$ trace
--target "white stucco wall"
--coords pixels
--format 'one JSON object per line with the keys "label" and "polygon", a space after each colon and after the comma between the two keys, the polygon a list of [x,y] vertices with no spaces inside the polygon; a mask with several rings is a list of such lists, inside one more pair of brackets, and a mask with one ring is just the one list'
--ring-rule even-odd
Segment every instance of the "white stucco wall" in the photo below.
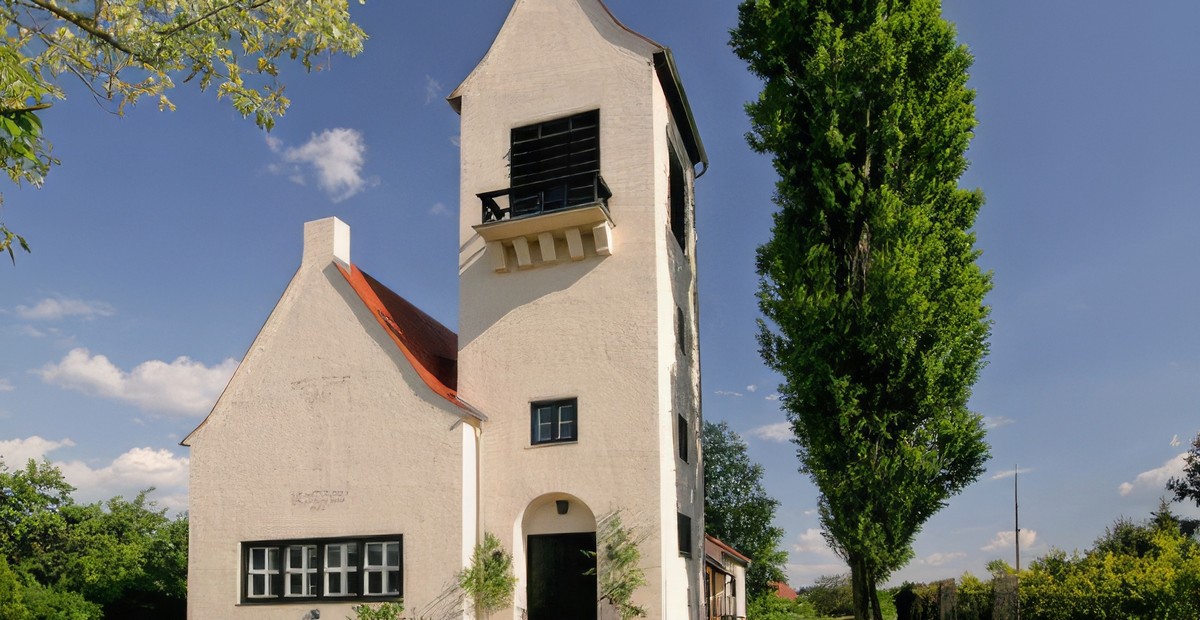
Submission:
{"label": "white stucco wall", "polygon": [[325,619],[350,616],[350,604],[304,601],[293,604],[241,605],[240,543],[247,541],[402,534],[405,608],[418,613],[450,586],[464,562],[456,547],[474,540],[474,522],[463,517],[464,503],[476,490],[467,487],[474,471],[473,428],[463,423],[455,408],[428,389],[333,264],[335,252],[348,261],[348,232],[329,219],[307,225],[304,261],[209,417],[186,441],[191,447],[189,617],[196,620],[249,618],[298,620],[310,609],[319,609]]}
{"label": "white stucco wall", "polygon": [[[671,117],[651,59],[658,47],[614,24],[596,0],[518,0],[488,55],[456,92],[461,115],[460,319],[459,394],[489,416],[482,437],[482,527],[498,534],[513,533],[505,542],[515,550],[518,571],[524,573],[522,517],[532,501],[552,492],[577,496],[597,518],[621,508],[625,522],[647,535],[641,547],[648,584],[635,598],[655,618],[696,618],[703,595],[702,493],[696,473],[698,446],[689,464],[676,458],[676,401],[695,402],[696,360],[678,356],[674,324],[677,303],[693,318],[694,266],[686,256],[673,262],[666,243],[674,244],[667,221],[668,129]],[[481,223],[481,206],[476,194],[509,187],[507,155],[512,128],[600,109],[601,173],[611,190],[612,255],[590,253],[578,263],[565,257],[527,269],[497,273],[473,227]],[[530,402],[577,397],[580,440],[575,443],[530,447]],[[679,557],[675,523],[680,510],[693,517],[693,553],[691,559]],[[495,617],[520,617],[525,593],[518,591],[516,608]],[[679,376],[689,395],[681,398],[673,388]]]}

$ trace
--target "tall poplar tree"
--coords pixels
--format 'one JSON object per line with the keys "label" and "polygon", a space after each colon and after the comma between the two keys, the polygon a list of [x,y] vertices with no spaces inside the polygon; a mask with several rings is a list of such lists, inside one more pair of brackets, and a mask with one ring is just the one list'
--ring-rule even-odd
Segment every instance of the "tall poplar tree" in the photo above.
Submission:
{"label": "tall poplar tree", "polygon": [[970,390],[982,367],[991,326],[984,300],[991,278],[978,267],[972,227],[983,200],[980,192],[960,189],[957,182],[967,166],[965,154],[975,123],[972,91],[966,85],[971,57],[941,13],[940,0],[744,0],[730,44],[765,84],[759,99],[747,106],[753,127],[748,139],[755,149],[772,155],[779,177],[772,239],[758,249],[761,351],[767,364],[784,375],[780,398],[793,427],[801,468],[818,486],[825,536],[851,567],[856,619],[882,618],[874,586],[912,558],[911,544],[920,527],[951,498],[980,476],[989,455],[982,419],[967,409]]}

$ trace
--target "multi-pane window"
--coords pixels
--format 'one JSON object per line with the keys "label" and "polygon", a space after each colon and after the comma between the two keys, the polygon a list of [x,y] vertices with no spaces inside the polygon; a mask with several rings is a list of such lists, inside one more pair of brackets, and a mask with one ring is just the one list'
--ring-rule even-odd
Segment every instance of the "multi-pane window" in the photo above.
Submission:
{"label": "multi-pane window", "polygon": [[578,441],[578,424],[577,399],[567,399],[550,402],[536,402],[531,405],[531,444],[539,444]]}
{"label": "multi-pane window", "polygon": [[354,538],[254,542],[243,544],[243,601],[247,603],[267,603],[299,598],[353,600],[388,600],[403,596],[403,548],[401,535]]}
{"label": "multi-pane window", "polygon": [[358,591],[358,544],[353,542],[347,543],[330,543],[325,546],[324,561],[324,595],[330,597],[340,597],[351,596]]}
{"label": "multi-pane window", "polygon": [[270,598],[278,596],[277,576],[279,575],[279,549],[275,547],[251,547],[248,549],[246,594],[247,598]]}
{"label": "multi-pane window", "polygon": [[364,574],[366,586],[365,594],[369,596],[399,596],[400,578],[400,551],[398,542],[379,542],[365,544],[365,553]]}
{"label": "multi-pane window", "polygon": [[311,597],[316,596],[317,588],[318,558],[316,545],[293,545],[286,548],[286,557],[285,578],[286,588],[285,597]]}

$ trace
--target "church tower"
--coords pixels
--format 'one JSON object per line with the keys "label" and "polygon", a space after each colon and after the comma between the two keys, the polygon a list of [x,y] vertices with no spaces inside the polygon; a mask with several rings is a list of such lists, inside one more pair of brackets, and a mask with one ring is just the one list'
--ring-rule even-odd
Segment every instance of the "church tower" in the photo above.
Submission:
{"label": "church tower", "polygon": [[460,274],[458,396],[484,415],[479,445],[477,505],[480,529],[496,534],[513,553],[518,583],[513,609],[492,617],[542,619],[611,617],[595,605],[596,579],[582,574],[595,563],[579,552],[604,547],[603,524],[615,514],[636,534],[647,583],[632,601],[646,609],[648,618],[695,619],[703,615],[703,503],[693,184],[708,164],[670,50],[623,26],[599,0],[517,0],[490,50],[449,99],[461,116]]}

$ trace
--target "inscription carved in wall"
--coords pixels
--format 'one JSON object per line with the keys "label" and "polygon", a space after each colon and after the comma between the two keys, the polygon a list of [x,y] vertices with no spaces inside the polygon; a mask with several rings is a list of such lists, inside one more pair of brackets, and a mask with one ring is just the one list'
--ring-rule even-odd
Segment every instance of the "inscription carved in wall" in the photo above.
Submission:
{"label": "inscription carved in wall", "polygon": [[332,505],[345,503],[349,493],[348,491],[340,490],[314,490],[312,491],[299,491],[291,493],[291,499],[293,506],[301,506],[306,507],[311,511],[323,511],[327,509]]}

